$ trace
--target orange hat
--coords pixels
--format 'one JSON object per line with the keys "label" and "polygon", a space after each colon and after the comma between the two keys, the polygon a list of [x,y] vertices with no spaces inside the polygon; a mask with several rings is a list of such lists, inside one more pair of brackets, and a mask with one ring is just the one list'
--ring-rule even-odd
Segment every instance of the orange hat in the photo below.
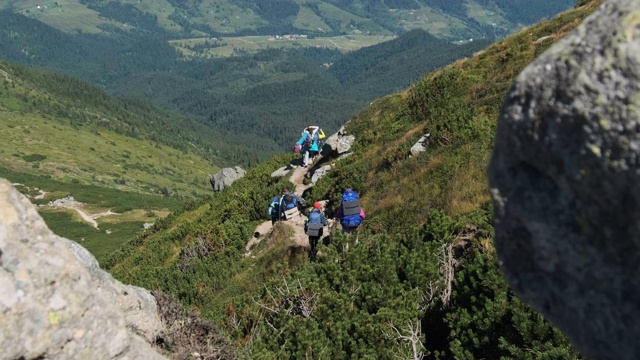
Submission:
{"label": "orange hat", "polygon": [[321,209],[322,206],[320,202],[315,202],[313,205],[314,208],[317,209]]}

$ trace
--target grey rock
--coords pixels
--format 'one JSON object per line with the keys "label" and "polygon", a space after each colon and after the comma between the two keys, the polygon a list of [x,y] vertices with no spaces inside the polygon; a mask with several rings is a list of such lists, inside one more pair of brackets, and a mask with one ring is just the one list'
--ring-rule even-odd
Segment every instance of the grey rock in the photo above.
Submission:
{"label": "grey rock", "polygon": [[90,252],[76,242],[63,238],[59,238],[69,248],[79,261],[89,272],[92,278],[92,286],[98,295],[109,303],[116,305],[124,316],[127,327],[131,329],[151,343],[164,331],[163,325],[158,313],[158,307],[155,299],[148,290],[138,287],[130,285],[125,285],[115,279],[108,273],[102,270],[95,258]]}
{"label": "grey rock", "polygon": [[424,152],[427,150],[429,142],[430,134],[425,134],[414,144],[410,150],[411,155],[416,157],[419,153]]}
{"label": "grey rock", "polygon": [[210,182],[215,192],[219,192],[226,187],[230,186],[232,183],[241,178],[245,175],[246,171],[238,166],[233,167],[235,168],[224,168],[210,178]]}
{"label": "grey rock", "polygon": [[640,139],[640,32],[638,12],[640,0],[614,0],[606,2],[574,31],[549,49],[522,72],[506,98],[499,119],[495,146],[489,169],[489,181],[495,207],[496,248],[507,280],[518,296],[538,310],[565,332],[585,356],[595,359],[640,359],[640,353],[640,273]]}
{"label": "grey rock", "polygon": [[284,166],[275,171],[271,174],[271,177],[282,177],[288,174],[291,170],[292,169],[291,166]]}
{"label": "grey rock", "polygon": [[322,153],[323,158],[335,152],[338,155],[343,154],[349,151],[355,141],[355,136],[346,134],[343,126],[338,132],[328,137],[324,145],[321,153]]}
{"label": "grey rock", "polygon": [[[1,359],[31,358],[82,359],[160,359],[164,358],[139,336],[128,329],[126,317],[113,301],[104,295],[111,290],[96,288],[96,277],[107,277],[105,272],[100,273],[94,258],[83,253],[79,246],[55,236],[46,226],[33,205],[4,179],[0,179],[0,290],[0,321],[3,330],[0,334]],[[73,248],[81,255],[77,256],[69,248]]]}
{"label": "grey rock", "polygon": [[311,178],[311,182],[314,184],[321,178],[329,172],[329,170],[333,167],[330,165],[325,165],[315,170]]}

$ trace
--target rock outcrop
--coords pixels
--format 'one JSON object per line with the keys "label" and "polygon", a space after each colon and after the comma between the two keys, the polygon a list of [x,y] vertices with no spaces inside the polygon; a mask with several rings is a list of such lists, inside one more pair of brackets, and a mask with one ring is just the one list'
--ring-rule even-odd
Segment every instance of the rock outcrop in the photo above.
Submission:
{"label": "rock outcrop", "polygon": [[499,120],[494,153],[490,165],[490,185],[495,207],[496,248],[508,282],[520,298],[532,305],[566,333],[583,354],[592,359],[640,359],[640,353],[640,291],[640,9],[640,0],[613,0],[607,2],[572,33],[553,46],[522,72],[506,98]]}
{"label": "rock outcrop", "polygon": [[148,290],[138,287],[130,285],[125,285],[115,279],[108,273],[102,270],[94,256],[87,250],[76,242],[62,238],[57,238],[64,242],[67,248],[72,251],[82,266],[88,270],[92,280],[92,287],[100,298],[111,304],[116,305],[124,317],[127,327],[135,331],[135,333],[143,337],[150,343],[156,340],[163,333],[163,324],[158,313],[158,309],[155,297]]}
{"label": "rock outcrop", "polygon": [[290,166],[285,166],[278,169],[271,174],[271,177],[282,177],[288,174],[292,169],[292,167]]}
{"label": "rock outcrop", "polygon": [[0,290],[0,323],[3,329],[0,335],[1,358],[10,359],[27,359],[44,358],[67,359],[163,359],[136,331],[151,339],[161,330],[160,321],[155,310],[155,299],[143,289],[122,285],[100,269],[92,256],[77,244],[56,236],[48,229],[32,204],[7,181],[0,178]]}
{"label": "rock outcrop", "polygon": [[238,166],[233,167],[235,168],[224,168],[210,178],[210,182],[213,188],[216,193],[229,186],[234,182],[244,176],[246,172],[245,170]]}
{"label": "rock outcrop", "polygon": [[430,134],[425,134],[412,146],[410,150],[411,156],[416,156],[421,153],[426,151],[428,147],[429,143]]}
{"label": "rock outcrop", "polygon": [[327,174],[330,170],[332,167],[332,165],[325,165],[316,169],[313,173],[311,177],[311,183],[314,184],[321,178]]}
{"label": "rock outcrop", "polygon": [[352,146],[355,141],[355,136],[346,134],[343,126],[338,132],[328,137],[322,149],[321,154],[323,157],[327,157],[332,154],[342,155],[343,154],[349,152]]}

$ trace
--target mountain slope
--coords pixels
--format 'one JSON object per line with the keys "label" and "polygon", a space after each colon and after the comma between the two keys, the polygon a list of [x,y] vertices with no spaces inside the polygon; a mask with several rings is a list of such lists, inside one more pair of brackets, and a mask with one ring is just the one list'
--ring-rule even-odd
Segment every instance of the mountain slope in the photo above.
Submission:
{"label": "mountain slope", "polygon": [[369,100],[405,89],[425,73],[447,65],[458,59],[469,56],[489,45],[490,41],[482,40],[459,45],[438,39],[421,30],[414,30],[395,39],[348,53],[343,56],[329,67],[328,72],[339,80],[352,96]]}
{"label": "mountain slope", "polygon": [[[597,8],[601,1],[581,1],[581,6],[494,44],[478,55],[429,74],[404,93],[381,98],[359,113],[346,127],[346,133],[357,136],[352,155],[336,162],[328,175],[319,180],[305,196],[308,201],[328,200],[328,214],[337,208],[342,190],[348,186],[360,192],[367,215],[364,226],[348,237],[336,230],[321,248],[317,262],[307,262],[305,249],[292,245],[293,228],[282,222],[246,258],[244,246],[257,225],[263,220],[271,197],[294,184],[268,176],[292,158],[284,154],[251,170],[246,178],[222,192],[218,198],[202,201],[156,225],[153,232],[130,243],[104,264],[120,280],[172,292],[187,306],[195,307],[218,324],[250,358],[419,358],[423,355],[441,359],[508,358],[546,358],[575,359],[581,357],[559,331],[513,296],[500,273],[492,244],[491,205],[487,191],[486,168],[493,141],[495,122],[503,97],[515,77],[528,63]],[[426,132],[432,134],[428,151],[410,158],[408,149]]]}
{"label": "mountain slope", "polygon": [[268,2],[252,0],[221,0],[214,2],[200,2],[133,0],[107,1],[85,0],[70,0],[41,4],[26,0],[0,0],[0,8],[9,8],[67,32],[108,33],[118,30],[131,31],[148,30],[154,28],[171,33],[173,37],[184,37],[189,34],[219,36],[255,34],[265,35],[293,33],[302,33],[323,36],[330,35],[359,33],[372,34],[398,34],[414,29],[423,29],[440,38],[467,39],[471,37],[485,37],[504,36],[520,26],[533,23],[541,18],[558,13],[574,4],[572,0],[543,1],[473,0],[458,0],[454,1],[432,0],[341,1],[325,0],[311,2],[304,0],[273,0]]}
{"label": "mountain slope", "polygon": [[230,156],[235,145],[206,144],[187,130],[190,125],[199,130],[199,125],[190,120],[163,113],[145,104],[114,99],[94,86],[70,77],[0,61],[0,176],[8,179],[40,206],[41,213],[53,231],[60,235],[78,240],[100,259],[142,229],[143,224],[179,208],[185,200],[210,194],[211,188],[207,178],[225,162],[212,149],[224,149]]}

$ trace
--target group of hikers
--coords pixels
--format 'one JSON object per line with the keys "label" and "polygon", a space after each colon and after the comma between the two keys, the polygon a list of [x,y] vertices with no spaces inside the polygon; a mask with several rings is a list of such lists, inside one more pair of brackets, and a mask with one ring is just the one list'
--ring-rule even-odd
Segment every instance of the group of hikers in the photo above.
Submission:
{"label": "group of hikers", "polygon": [[[349,234],[360,226],[365,216],[364,210],[360,203],[358,193],[348,187],[342,195],[342,201],[335,214],[335,219],[340,222],[343,233]],[[281,220],[286,220],[298,215],[301,209],[306,208],[306,203],[303,198],[285,189],[281,197],[274,196],[272,202],[269,207],[268,212],[271,217],[272,225]],[[311,261],[315,260],[317,252],[317,244],[322,237],[324,227],[328,226],[328,221],[323,212],[322,205],[320,202],[315,202],[304,223],[304,230],[309,239],[309,257]]]}
{"label": "group of hikers", "polygon": [[[334,218],[341,224],[343,233],[349,234],[360,226],[366,215],[361,205],[357,192],[348,187],[342,195],[342,201],[335,213]],[[287,189],[285,189],[280,197],[274,196],[267,212],[271,218],[272,225],[279,221],[290,219],[295,216],[299,216],[301,211],[307,207],[306,200]],[[325,134],[319,126],[308,125],[303,131],[294,148],[294,152],[302,154],[302,163],[305,168],[312,165],[315,158],[319,153]],[[309,239],[309,257],[313,262],[316,258],[318,241],[322,238],[324,227],[328,226],[328,221],[323,212],[323,205],[319,202],[315,202],[307,216],[304,222],[304,230]]]}

